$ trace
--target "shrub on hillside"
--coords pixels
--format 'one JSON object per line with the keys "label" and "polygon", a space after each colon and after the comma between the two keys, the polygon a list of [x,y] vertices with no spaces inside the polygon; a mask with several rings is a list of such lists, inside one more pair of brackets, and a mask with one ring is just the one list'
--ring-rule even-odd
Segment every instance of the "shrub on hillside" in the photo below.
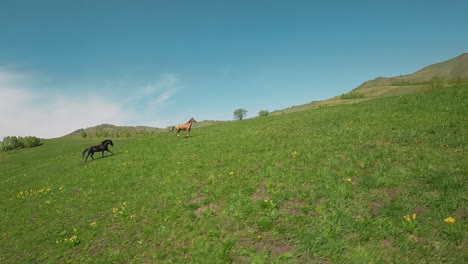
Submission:
{"label": "shrub on hillside", "polygon": [[269,115],[270,114],[268,110],[262,110],[258,112],[259,116],[264,117]]}
{"label": "shrub on hillside", "polygon": [[451,85],[460,85],[468,81],[464,79],[463,78],[459,76],[453,79],[448,83]]}
{"label": "shrub on hillside", "polygon": [[340,98],[343,99],[353,99],[364,98],[364,94],[356,92],[349,92],[351,93],[341,94]]}
{"label": "shrub on hillside", "polygon": [[30,148],[41,145],[42,144],[40,139],[36,137],[33,137],[29,136],[25,137],[7,136],[8,137],[4,137],[2,142],[0,142],[0,146],[3,151],[18,149],[23,148]]}
{"label": "shrub on hillside", "polygon": [[445,83],[443,79],[435,76],[436,77],[432,77],[432,78],[429,82],[424,88],[423,86],[423,91],[427,91],[435,89],[444,87],[445,85]]}
{"label": "shrub on hillside", "polygon": [[433,77],[431,80],[430,84],[432,87],[433,88],[441,88],[445,86],[445,84],[443,80],[444,79],[442,79],[438,77]]}
{"label": "shrub on hillside", "polygon": [[22,140],[25,148],[30,148],[38,146],[42,144],[40,139],[36,137],[30,136],[29,136],[22,138]]}

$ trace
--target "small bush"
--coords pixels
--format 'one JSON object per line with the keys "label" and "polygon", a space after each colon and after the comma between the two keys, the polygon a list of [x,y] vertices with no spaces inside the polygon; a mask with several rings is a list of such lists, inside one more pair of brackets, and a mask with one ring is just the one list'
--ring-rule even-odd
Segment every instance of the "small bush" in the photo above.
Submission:
{"label": "small bush", "polygon": [[340,97],[340,98],[345,100],[348,99],[353,99],[364,98],[364,94],[356,92],[349,92],[351,93],[342,94]]}
{"label": "small bush", "polygon": [[429,91],[434,89],[441,88],[445,86],[445,84],[444,80],[438,77],[432,77],[432,78],[426,86],[424,86],[422,90],[425,91]]}
{"label": "small bush", "polygon": [[466,82],[468,81],[464,79],[463,78],[459,76],[451,80],[449,84],[452,85],[461,85]]}
{"label": "small bush", "polygon": [[262,110],[258,112],[259,116],[264,117],[269,115],[270,114],[268,110]]}

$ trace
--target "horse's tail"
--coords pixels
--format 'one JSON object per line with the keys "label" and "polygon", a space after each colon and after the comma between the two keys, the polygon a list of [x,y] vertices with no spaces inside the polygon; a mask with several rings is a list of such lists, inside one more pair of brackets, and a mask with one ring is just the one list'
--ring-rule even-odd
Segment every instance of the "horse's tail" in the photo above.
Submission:
{"label": "horse's tail", "polygon": [[170,130],[169,128],[169,132],[170,132],[174,131],[175,127],[174,125]]}
{"label": "horse's tail", "polygon": [[84,150],[82,154],[82,157],[84,157],[85,153],[91,148],[88,148]]}

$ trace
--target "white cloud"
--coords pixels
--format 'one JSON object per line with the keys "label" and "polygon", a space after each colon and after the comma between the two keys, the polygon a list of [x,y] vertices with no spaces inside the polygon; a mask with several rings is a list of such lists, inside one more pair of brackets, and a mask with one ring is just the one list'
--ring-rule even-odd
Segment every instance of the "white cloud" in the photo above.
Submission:
{"label": "white cloud", "polygon": [[170,121],[155,120],[155,114],[179,90],[180,78],[175,74],[165,74],[158,80],[139,89],[133,89],[131,94],[122,100],[113,100],[108,97],[104,100],[99,94],[93,94],[78,97],[64,94],[60,91],[56,94],[46,93],[33,88],[36,84],[37,76],[28,75],[0,67],[0,141],[6,136],[34,136],[42,138],[49,138],[60,137],[79,129],[106,123],[117,125],[148,125],[160,127],[166,127]]}
{"label": "white cloud", "polygon": [[176,74],[167,73],[163,75],[161,79],[154,83],[148,85],[143,88],[143,95],[153,95],[156,93],[167,90],[174,90],[177,86],[179,82],[179,78]]}
{"label": "white cloud", "polygon": [[0,141],[5,136],[34,136],[42,138],[50,138],[59,137],[72,132],[77,129],[96,125],[104,123],[123,124],[128,120],[128,116],[118,104],[107,100],[103,101],[92,97],[81,99],[69,96],[58,95],[56,96],[47,96],[41,93],[22,87],[27,79],[20,74],[10,72],[4,68],[0,68]]}
{"label": "white cloud", "polygon": [[[174,96],[179,89],[180,85],[180,78],[177,74],[165,73],[160,79],[155,82],[149,84],[135,91],[131,97],[130,95],[124,104],[137,105],[140,109],[141,114],[139,116],[144,118],[151,115],[161,107]],[[141,120],[144,122],[146,120]]]}

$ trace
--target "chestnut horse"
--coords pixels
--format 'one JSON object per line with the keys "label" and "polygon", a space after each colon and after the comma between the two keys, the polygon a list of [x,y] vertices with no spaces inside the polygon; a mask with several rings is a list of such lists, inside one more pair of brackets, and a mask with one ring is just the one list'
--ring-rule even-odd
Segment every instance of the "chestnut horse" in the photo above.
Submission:
{"label": "chestnut horse", "polygon": [[187,132],[187,137],[190,137],[190,132],[192,125],[192,123],[197,123],[197,121],[193,118],[191,118],[187,123],[183,124],[179,124],[171,128],[169,131],[170,132],[174,131],[175,128],[177,131],[177,136],[179,136],[179,132],[182,130],[188,131]]}

